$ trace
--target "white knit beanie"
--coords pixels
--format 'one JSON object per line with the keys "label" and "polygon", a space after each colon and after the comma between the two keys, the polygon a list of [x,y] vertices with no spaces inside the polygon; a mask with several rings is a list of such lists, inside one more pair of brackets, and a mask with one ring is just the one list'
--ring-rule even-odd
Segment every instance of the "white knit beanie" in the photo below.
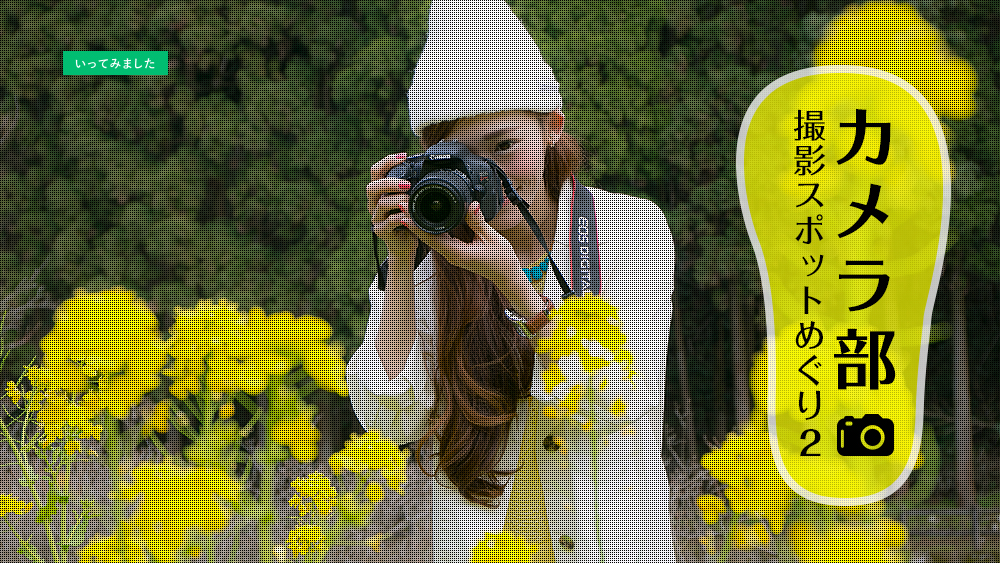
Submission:
{"label": "white knit beanie", "polygon": [[415,69],[412,85],[408,93],[411,128],[418,137],[426,125],[454,119],[509,110],[525,110],[545,113],[562,108],[559,85],[550,66],[544,61],[535,42],[504,0],[433,0],[429,12],[427,43]]}

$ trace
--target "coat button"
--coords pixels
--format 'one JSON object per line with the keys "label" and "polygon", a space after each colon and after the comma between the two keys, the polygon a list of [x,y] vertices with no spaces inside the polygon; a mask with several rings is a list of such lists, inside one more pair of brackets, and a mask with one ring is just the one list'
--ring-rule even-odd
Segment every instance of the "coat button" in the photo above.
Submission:
{"label": "coat button", "polygon": [[573,550],[575,543],[573,539],[569,535],[565,535],[560,536],[559,541],[560,545],[564,548],[568,550]]}
{"label": "coat button", "polygon": [[556,441],[553,435],[550,434],[544,438],[543,442],[543,446],[545,450],[552,452],[560,450],[560,445]]}

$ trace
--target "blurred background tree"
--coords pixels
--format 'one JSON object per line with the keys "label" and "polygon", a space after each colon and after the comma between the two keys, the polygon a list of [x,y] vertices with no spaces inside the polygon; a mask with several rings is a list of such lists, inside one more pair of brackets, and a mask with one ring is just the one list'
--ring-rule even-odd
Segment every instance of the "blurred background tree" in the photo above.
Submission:
{"label": "blurred background tree", "polygon": [[[350,354],[360,342],[367,322],[367,290],[375,274],[363,193],[371,164],[388,153],[421,151],[409,127],[406,92],[425,39],[428,1],[239,2],[231,0],[13,2],[0,6],[0,157],[0,305],[9,313],[3,336],[9,352],[5,380],[39,354],[38,340],[51,329],[53,308],[80,286],[91,292],[122,285],[146,299],[166,327],[175,306],[193,307],[199,299],[230,298],[242,307],[316,315],[328,320]],[[768,0],[674,2],[629,0],[608,4],[576,0],[555,3],[512,0],[512,7],[532,33],[561,83],[569,129],[590,151],[586,184],[649,198],[665,210],[677,250],[675,313],[668,363],[667,427],[684,433],[683,459],[696,460],[750,412],[749,360],[766,335],[759,273],[740,210],[735,171],[736,144],[741,120],[754,97],[775,78],[807,66],[828,22],[849,4],[841,0],[808,3]],[[1000,489],[1000,390],[994,383],[1000,350],[998,177],[1000,168],[996,82],[1000,16],[985,0],[919,0],[912,4],[979,73],[978,113],[954,124],[951,149],[956,168],[947,280],[961,280],[961,293],[942,281],[934,321],[965,325],[971,424],[970,443],[976,492],[986,497]],[[955,421],[953,379],[957,358],[950,344],[933,344],[927,368],[927,415],[941,441],[944,466],[937,493],[955,499]],[[63,77],[60,68],[63,50],[167,50],[171,61],[168,77]],[[348,400],[326,396],[321,407],[326,454],[357,427]],[[635,275],[642,275],[642,253],[636,253]]]}

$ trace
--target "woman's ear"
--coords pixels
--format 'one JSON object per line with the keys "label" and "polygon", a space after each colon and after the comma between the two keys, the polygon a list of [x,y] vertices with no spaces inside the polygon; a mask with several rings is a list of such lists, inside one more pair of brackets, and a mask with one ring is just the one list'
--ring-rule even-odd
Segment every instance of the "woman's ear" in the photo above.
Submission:
{"label": "woman's ear", "polygon": [[553,146],[560,138],[564,128],[565,116],[559,109],[546,114],[544,126],[546,130],[547,141],[550,146]]}

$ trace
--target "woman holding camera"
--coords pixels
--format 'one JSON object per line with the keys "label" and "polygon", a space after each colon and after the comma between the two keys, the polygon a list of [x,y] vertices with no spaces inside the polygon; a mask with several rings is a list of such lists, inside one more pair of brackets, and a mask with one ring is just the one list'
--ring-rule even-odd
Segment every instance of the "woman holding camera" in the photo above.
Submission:
{"label": "woman holding camera", "polygon": [[[376,430],[400,445],[412,443],[425,472],[422,452],[434,459],[433,505],[435,561],[464,561],[487,531],[518,533],[537,546],[536,561],[597,561],[602,550],[608,561],[673,560],[668,484],[661,456],[665,365],[673,285],[673,242],[662,211],[646,200],[592,188],[597,227],[583,232],[599,241],[600,295],[617,308],[634,362],[637,389],[624,414],[633,431],[611,434],[598,456],[599,498],[595,499],[589,435],[574,422],[540,416],[541,404],[557,404],[561,390],[547,393],[541,375],[550,360],[535,353],[537,340],[552,333],[547,311],[560,304],[562,292],[550,272],[549,253],[562,271],[571,271],[570,237],[583,236],[572,214],[576,170],[583,160],[580,148],[566,132],[559,86],[531,37],[503,0],[470,2],[434,0],[430,9],[428,38],[409,92],[411,125],[426,150],[443,140],[460,142],[477,155],[494,161],[505,173],[541,230],[546,246],[542,246],[518,208],[507,199],[488,222],[476,202],[470,205],[464,223],[444,234],[428,234],[407,213],[410,182],[385,176],[407,158],[405,154],[389,155],[374,165],[366,196],[374,233],[384,241],[389,255],[384,292],[374,282],[370,290],[371,310],[365,340],[347,365],[347,380],[356,414],[367,430]],[[563,372],[579,371],[579,364],[566,357],[558,361]],[[511,310],[528,322],[515,325],[504,312]],[[421,260],[424,244],[431,252]]]}

